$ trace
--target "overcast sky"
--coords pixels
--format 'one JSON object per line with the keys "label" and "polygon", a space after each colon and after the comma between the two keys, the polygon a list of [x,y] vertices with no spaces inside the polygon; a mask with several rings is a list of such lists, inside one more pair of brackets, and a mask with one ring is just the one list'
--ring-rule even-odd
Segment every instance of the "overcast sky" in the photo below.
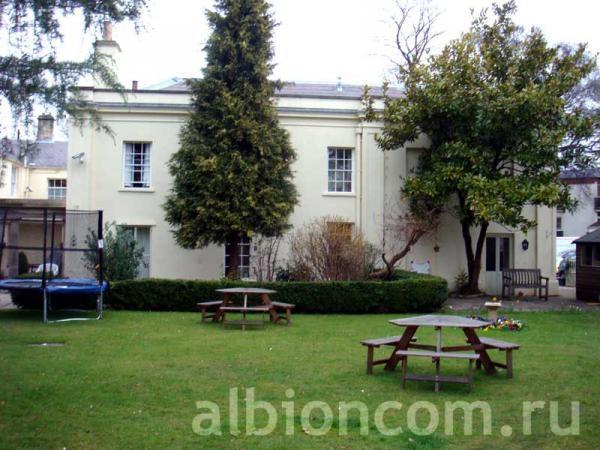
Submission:
{"label": "overcast sky", "polygon": [[[395,12],[395,0],[271,0],[276,21],[280,23],[275,32],[275,77],[285,81],[308,82],[335,82],[340,76],[343,83],[380,85],[383,80],[390,77],[391,58],[395,55],[391,43],[394,36],[394,29],[390,18]],[[121,45],[119,79],[127,88],[133,80],[138,80],[141,89],[174,77],[195,77],[200,75],[204,62],[203,48],[209,34],[204,12],[213,5],[213,0],[148,0],[149,8],[143,19],[143,27],[137,34],[131,24],[120,24],[115,26],[113,37]],[[541,28],[551,43],[567,42],[572,43],[587,42],[592,53],[600,52],[600,33],[597,28],[600,12],[600,0],[517,0],[518,7],[517,22],[527,28],[534,26]],[[471,9],[478,11],[492,4],[492,0],[431,0],[431,7],[440,14],[435,29],[443,33],[431,48],[435,51],[470,27]],[[81,17],[69,17],[63,21],[64,41],[58,46],[58,58],[81,60],[91,52],[93,41],[100,36],[100,30],[83,34]],[[0,108],[3,125],[10,123],[8,107],[4,101]],[[58,128],[58,138],[63,138],[65,129],[64,124]]]}
{"label": "overcast sky", "polygon": [[[339,75],[345,83],[362,84],[379,84],[389,74],[391,49],[389,45],[393,36],[390,18],[394,11],[395,0],[272,0],[274,15],[279,24],[275,33],[275,76],[285,81],[308,81],[335,82]],[[213,5],[212,0],[149,0],[149,9],[143,20],[145,28],[136,34],[131,25],[121,24],[115,27],[114,39],[118,41],[123,51],[119,73],[121,82],[127,86],[135,79],[144,87],[172,77],[191,77],[200,75],[204,61],[202,49],[210,33],[205,18],[205,10]],[[540,27],[552,43],[565,42],[588,42],[593,53],[600,51],[600,33],[598,29],[600,2],[592,0],[518,0],[517,22],[528,28],[532,26]],[[477,11],[492,4],[491,0],[432,0],[432,6],[441,13],[436,28],[444,33],[437,41],[437,48],[469,27],[471,7]],[[69,21],[68,32],[60,55],[76,58],[86,55],[90,50],[93,36],[82,39],[77,21]]]}

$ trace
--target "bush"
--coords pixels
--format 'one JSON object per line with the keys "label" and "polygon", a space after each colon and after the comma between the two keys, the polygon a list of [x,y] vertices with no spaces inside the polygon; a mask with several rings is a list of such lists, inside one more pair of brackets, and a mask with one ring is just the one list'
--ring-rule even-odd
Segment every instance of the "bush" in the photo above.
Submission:
{"label": "bush", "polygon": [[336,281],[365,280],[373,270],[379,253],[351,223],[345,222],[343,218],[335,216],[325,216],[314,220],[296,229],[290,237],[290,250],[288,263],[292,279],[296,281]]}
{"label": "bush", "polygon": [[[262,287],[276,290],[273,300],[296,304],[295,312],[312,313],[340,313],[345,314],[391,312],[397,313],[412,312],[431,312],[439,308],[447,297],[447,282],[442,278],[425,275],[418,275],[394,281],[384,282],[377,281],[323,282],[288,282],[244,283],[246,287]],[[222,298],[215,290],[227,287],[239,286],[240,282],[222,281],[199,281],[146,279],[115,282],[111,285],[111,289],[107,302],[114,309],[165,311],[198,311],[197,302]]]}
{"label": "bush", "polygon": [[[115,222],[107,222],[104,226],[104,260],[103,264],[104,278],[110,281],[135,279],[138,275],[140,266],[144,264],[143,259],[144,249],[138,245],[134,237],[132,230],[122,226],[118,226]],[[90,252],[85,252],[83,256],[85,268],[91,273],[97,273],[99,267],[98,240],[97,234],[94,230],[90,230],[86,240],[86,244],[90,250],[95,250]]]}
{"label": "bush", "polygon": [[29,271],[29,264],[27,256],[24,252],[19,252],[18,255],[18,273],[19,275],[23,274],[27,274]]}

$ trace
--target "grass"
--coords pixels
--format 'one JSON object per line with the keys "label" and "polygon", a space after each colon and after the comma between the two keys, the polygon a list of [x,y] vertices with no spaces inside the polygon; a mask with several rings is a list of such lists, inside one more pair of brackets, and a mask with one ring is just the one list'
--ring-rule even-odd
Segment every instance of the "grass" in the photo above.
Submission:
{"label": "grass", "polygon": [[[271,326],[259,331],[223,330],[215,324],[198,325],[198,314],[179,313],[108,312],[104,321],[42,325],[37,314],[19,311],[1,311],[0,322],[0,448],[76,448],[80,449],[145,448],[259,448],[263,449],[328,448],[350,449],[401,448],[427,449],[448,448],[596,448],[600,439],[600,374],[600,313],[513,313],[513,317],[526,321],[526,328],[520,332],[487,331],[486,335],[520,343],[522,347],[515,355],[515,378],[507,381],[503,372],[490,377],[478,371],[472,394],[462,385],[443,385],[440,394],[434,394],[431,383],[409,383],[406,391],[400,389],[399,372],[387,373],[379,365],[371,377],[364,373],[366,349],[358,344],[361,339],[398,334],[401,330],[386,323],[392,316],[380,315],[358,316],[295,316],[293,327]],[[293,436],[285,436],[285,420],[281,417],[274,432],[267,436],[246,436],[242,406],[246,388],[254,387],[257,399],[272,402],[278,414],[283,417],[282,401],[294,401]],[[492,436],[483,436],[480,415],[474,419],[473,435],[465,436],[458,412],[453,436],[444,434],[444,401],[488,401],[493,412]],[[570,401],[580,401],[580,435],[558,437],[549,430],[549,407],[532,415],[532,435],[522,434],[522,401],[559,401],[561,426],[569,421]],[[407,430],[407,410],[417,400],[432,402],[440,412],[440,425],[434,434],[420,437]],[[305,433],[299,415],[303,406],[314,399],[327,403],[335,413],[331,431],[322,437]],[[192,431],[193,418],[207,410],[196,408],[196,401],[209,400],[220,406],[222,436],[200,436]],[[340,401],[363,401],[370,411],[368,435],[360,435],[361,422],[355,412],[349,415],[347,436],[337,436],[343,426],[337,408]],[[373,424],[372,415],[379,404],[391,400],[402,402],[402,409],[390,411],[385,416],[387,427],[403,426],[399,436],[383,436]],[[239,388],[240,436],[234,436],[228,420],[230,388]],[[443,362],[442,373],[461,374],[467,370],[465,361]],[[444,344],[462,342],[464,338],[457,330],[444,331]],[[427,373],[433,367],[429,361],[410,361],[411,370]],[[421,329],[417,335],[420,342],[433,342],[433,330]],[[36,342],[64,342],[65,346],[47,347],[27,346]],[[311,425],[317,426],[324,420],[316,410],[311,416]],[[509,437],[501,436],[501,426],[510,425],[515,432]],[[259,411],[256,416],[257,427],[264,425],[266,413]],[[428,421],[423,410],[417,417],[421,426]],[[292,399],[286,398],[286,388],[295,390]]]}

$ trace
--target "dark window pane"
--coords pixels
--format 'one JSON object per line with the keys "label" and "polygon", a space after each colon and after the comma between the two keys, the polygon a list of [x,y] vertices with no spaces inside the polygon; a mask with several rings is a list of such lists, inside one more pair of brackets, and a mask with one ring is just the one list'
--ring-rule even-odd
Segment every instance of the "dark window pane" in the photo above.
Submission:
{"label": "dark window pane", "polygon": [[503,270],[510,267],[510,238],[500,238],[500,250],[499,261],[500,265],[499,270]]}
{"label": "dark window pane", "polygon": [[588,244],[584,246],[584,265],[592,265],[593,249],[592,245]]}
{"label": "dark window pane", "polygon": [[496,271],[496,238],[492,237],[488,237],[486,240],[486,271]]}

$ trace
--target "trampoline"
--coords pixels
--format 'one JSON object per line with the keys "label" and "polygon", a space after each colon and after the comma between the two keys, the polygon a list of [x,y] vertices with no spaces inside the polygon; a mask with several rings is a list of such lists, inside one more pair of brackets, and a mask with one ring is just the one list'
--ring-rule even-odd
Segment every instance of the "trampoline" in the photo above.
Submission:
{"label": "trampoline", "polygon": [[[0,208],[0,268],[2,275],[7,274],[7,278],[0,279],[0,288],[21,295],[42,295],[43,323],[85,320],[98,320],[102,318],[104,293],[109,289],[103,275],[103,256],[102,211],[88,211],[50,210],[46,208]],[[53,296],[57,299],[64,299],[70,296],[78,296],[82,298],[95,297],[95,313],[93,317],[72,317],[53,320],[49,320],[49,313],[53,311],[52,304]],[[36,267],[41,271],[35,273],[23,273],[28,258],[37,264],[27,264],[27,268]],[[88,311],[62,308],[62,311]]]}

